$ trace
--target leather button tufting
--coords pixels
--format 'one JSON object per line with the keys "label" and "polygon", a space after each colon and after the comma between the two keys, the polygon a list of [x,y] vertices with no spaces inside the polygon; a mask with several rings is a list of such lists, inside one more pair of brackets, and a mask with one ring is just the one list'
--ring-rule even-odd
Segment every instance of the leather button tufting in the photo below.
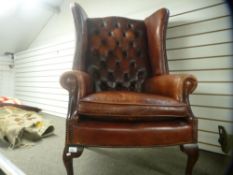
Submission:
{"label": "leather button tufting", "polygon": [[[94,76],[94,82],[96,91],[111,90],[117,89],[120,90],[141,91],[142,83],[146,77],[145,76],[149,70],[148,59],[147,55],[143,54],[147,51],[147,45],[143,44],[147,42],[144,35],[140,33],[145,32],[144,23],[132,21],[128,22],[123,18],[117,18],[113,17],[113,21],[108,18],[100,20],[98,19],[93,20],[93,23],[89,21],[89,26],[88,39],[91,43],[91,46],[89,46],[88,58],[87,67],[91,67],[93,65],[99,67],[98,71],[99,76],[97,77]],[[141,72],[137,69],[142,69],[145,70]]]}
{"label": "leather button tufting", "polygon": [[115,62],[116,67],[119,68],[120,66],[120,60],[117,59]]}
{"label": "leather button tufting", "polygon": [[100,46],[102,41],[100,37],[98,36],[93,36],[91,39],[91,43],[93,48],[98,49]]}
{"label": "leather button tufting", "polygon": [[136,53],[136,54],[139,58],[142,54],[141,50],[137,50]]}
{"label": "leather button tufting", "polygon": [[108,72],[108,74],[107,79],[112,82],[115,81],[114,75],[113,72]]}
{"label": "leather button tufting", "polygon": [[128,73],[124,73],[124,81],[129,81],[129,74]]}
{"label": "leather button tufting", "polygon": [[132,30],[128,30],[130,31],[125,32],[125,36],[129,41],[133,41],[135,39],[135,35],[133,31]]}
{"label": "leather button tufting", "polygon": [[105,61],[103,60],[101,60],[100,63],[101,68],[106,68],[107,66]]}
{"label": "leather button tufting", "polygon": [[135,60],[131,60],[130,62],[130,66],[131,68],[135,68],[136,66]]}
{"label": "leather button tufting", "polygon": [[129,61],[127,59],[123,59],[122,62],[121,67],[124,71],[129,69]]}
{"label": "leather button tufting", "polygon": [[108,85],[106,81],[101,81],[99,87],[100,85],[100,89],[103,90],[108,90]]}
{"label": "leather button tufting", "polygon": [[129,26],[127,27],[133,29],[134,28],[134,24],[130,24],[126,25]]}
{"label": "leather button tufting", "polygon": [[108,58],[107,62],[105,63],[107,63],[107,67],[112,70],[116,69],[115,68],[115,59],[113,58]]}
{"label": "leather button tufting", "polygon": [[121,27],[121,23],[120,22],[116,22],[115,25],[116,28],[120,28]]}
{"label": "leather button tufting", "polygon": [[107,22],[105,21],[104,20],[101,24],[101,27],[106,27],[107,26]]}
{"label": "leather button tufting", "polygon": [[113,32],[111,31],[109,31],[108,34],[110,37],[113,36]]}
{"label": "leather button tufting", "polygon": [[128,54],[126,50],[125,50],[121,53],[123,53],[124,58],[127,58]]}
{"label": "leather button tufting", "polygon": [[99,30],[95,30],[92,32],[96,35],[99,35],[100,33],[100,31]]}
{"label": "leather button tufting", "polygon": [[134,42],[129,42],[129,46],[132,47],[134,46]]}
{"label": "leather button tufting", "polygon": [[112,37],[116,39],[118,39],[122,38],[123,34],[122,35],[122,30],[121,30],[117,28],[113,30],[112,30],[111,34],[112,32]]}
{"label": "leather button tufting", "polygon": [[145,78],[146,74],[145,76],[145,70],[140,70],[137,74],[139,80],[143,80],[141,79]]}
{"label": "leather button tufting", "polygon": [[116,41],[116,45],[119,46],[120,46],[120,42],[118,41]]}
{"label": "leather button tufting", "polygon": [[102,39],[101,42],[102,45],[107,45],[107,41],[104,39]]}

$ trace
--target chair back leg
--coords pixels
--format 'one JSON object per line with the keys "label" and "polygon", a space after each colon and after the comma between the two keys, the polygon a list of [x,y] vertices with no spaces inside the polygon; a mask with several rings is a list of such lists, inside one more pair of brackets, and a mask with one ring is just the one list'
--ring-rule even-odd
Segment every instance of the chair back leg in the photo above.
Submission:
{"label": "chair back leg", "polygon": [[187,154],[188,158],[186,168],[185,175],[192,175],[193,168],[198,159],[199,155],[198,146],[197,144],[185,144],[180,146],[181,151]]}

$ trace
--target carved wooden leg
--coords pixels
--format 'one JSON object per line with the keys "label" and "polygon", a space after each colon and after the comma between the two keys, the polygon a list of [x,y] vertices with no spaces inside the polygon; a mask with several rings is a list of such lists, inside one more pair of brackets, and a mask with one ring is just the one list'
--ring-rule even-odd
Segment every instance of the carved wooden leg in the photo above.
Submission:
{"label": "carved wooden leg", "polygon": [[84,148],[82,147],[84,146],[74,145],[66,145],[64,149],[63,156],[63,160],[67,173],[67,175],[71,175],[75,174],[73,172],[73,158],[81,156],[82,153]]}
{"label": "carved wooden leg", "polygon": [[186,168],[185,175],[192,175],[192,171],[195,164],[198,159],[199,155],[198,146],[197,144],[185,144],[180,146],[181,151],[187,154],[188,158]]}

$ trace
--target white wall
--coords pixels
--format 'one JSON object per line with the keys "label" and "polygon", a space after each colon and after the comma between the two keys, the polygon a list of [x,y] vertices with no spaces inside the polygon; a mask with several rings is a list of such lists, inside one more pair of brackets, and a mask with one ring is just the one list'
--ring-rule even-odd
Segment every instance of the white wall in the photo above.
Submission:
{"label": "white wall", "polygon": [[10,68],[9,65],[12,65],[12,61],[10,57],[6,56],[0,56],[0,96],[5,96],[14,97],[14,68]]}
{"label": "white wall", "polygon": [[[44,6],[39,4],[33,7],[32,5],[27,6],[28,3],[23,5],[19,3],[23,3],[23,1],[15,2],[19,4],[15,8],[15,9],[10,12],[5,14],[1,12],[0,21],[0,36],[1,40],[0,51],[0,55],[3,55],[5,51],[6,52],[10,52],[15,53],[23,49],[24,49],[28,48],[33,40],[37,36],[44,26],[49,20],[52,15],[53,15],[53,11],[47,10],[49,9]],[[7,6],[7,5],[6,1],[2,1],[1,6]],[[10,3],[14,4],[14,2],[12,2]]]}
{"label": "white wall", "polygon": [[70,40],[73,40],[75,35],[74,30],[73,20],[72,15],[70,9],[70,5],[71,1],[69,0],[64,0],[63,4],[61,6],[61,12],[54,15],[51,19],[43,29],[37,37],[31,44],[31,48],[43,46],[49,44],[49,45],[58,43]]}
{"label": "white wall", "polygon": [[52,114],[59,116],[65,117],[67,110],[67,104],[68,100],[67,91],[61,88],[59,82],[59,78],[61,74],[67,70],[70,70],[72,65],[74,46],[74,41],[68,41],[62,43],[56,44],[46,47],[31,49],[21,52],[16,55],[15,78],[15,95],[24,102],[24,104],[35,106],[43,109],[43,111]]}
{"label": "white wall", "polygon": [[[167,7],[170,11],[170,19],[167,34],[167,49],[170,69],[172,73],[191,73],[198,77],[199,84],[198,88],[191,97],[191,102],[192,108],[195,114],[199,119],[199,144],[202,149],[217,152],[221,152],[218,140],[218,134],[217,125],[223,125],[230,133],[233,125],[232,110],[233,95],[232,58],[232,38],[231,33],[230,16],[226,4],[221,0],[182,0],[178,1],[170,0],[160,0],[156,1],[146,0],[125,0],[111,1],[103,0],[95,1],[81,0],[79,1],[90,17],[115,15],[141,19],[149,15],[157,9],[161,7]],[[63,5],[62,12],[52,18],[32,44],[31,48],[16,55],[16,96],[22,100],[27,104],[41,107],[46,112],[61,116],[65,116],[68,98],[66,93],[59,85],[59,76],[66,70],[71,69],[74,49],[74,29],[73,22],[69,8],[69,1],[65,1]]]}

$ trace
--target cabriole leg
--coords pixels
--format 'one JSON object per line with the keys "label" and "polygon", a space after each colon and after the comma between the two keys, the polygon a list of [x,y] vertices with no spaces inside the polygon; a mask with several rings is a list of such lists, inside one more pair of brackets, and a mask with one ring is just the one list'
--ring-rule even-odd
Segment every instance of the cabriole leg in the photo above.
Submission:
{"label": "cabriole leg", "polygon": [[181,151],[187,154],[188,158],[186,168],[185,175],[192,175],[193,168],[198,159],[199,155],[198,146],[197,144],[185,144],[180,146]]}
{"label": "cabriole leg", "polygon": [[81,156],[81,155],[83,151],[84,147],[79,145],[66,145],[64,149],[63,156],[63,160],[67,173],[67,175],[71,175],[75,174],[73,172],[73,158],[75,158]]}

